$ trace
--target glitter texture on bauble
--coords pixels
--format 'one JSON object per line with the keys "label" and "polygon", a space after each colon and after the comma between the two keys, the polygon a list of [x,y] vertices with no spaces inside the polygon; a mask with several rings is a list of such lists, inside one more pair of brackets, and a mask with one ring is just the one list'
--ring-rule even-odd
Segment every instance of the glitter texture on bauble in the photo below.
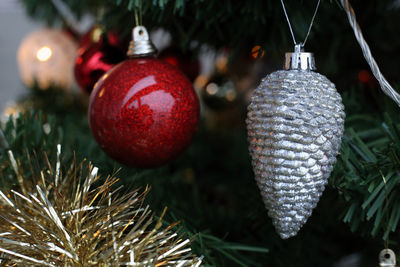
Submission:
{"label": "glitter texture on bauble", "polygon": [[154,57],[155,49],[148,36],[146,29],[142,26],[136,26],[133,31],[133,40],[128,51],[129,59],[124,61],[113,68],[99,80],[90,97],[89,117],[92,133],[102,149],[111,157],[124,164],[132,167],[147,168],[160,166],[174,160],[190,143],[198,127],[199,115],[199,104],[197,96],[190,82],[177,68]]}
{"label": "glitter texture on bauble", "polygon": [[285,70],[276,71],[265,77],[254,92],[248,110],[247,124],[250,153],[255,177],[268,212],[279,235],[284,239],[294,236],[306,222],[317,204],[332,171],[340,146],[344,128],[345,113],[341,98],[334,85],[324,76],[315,72],[314,59],[312,54],[302,52],[300,45],[297,45],[294,53],[286,53],[286,59]]}

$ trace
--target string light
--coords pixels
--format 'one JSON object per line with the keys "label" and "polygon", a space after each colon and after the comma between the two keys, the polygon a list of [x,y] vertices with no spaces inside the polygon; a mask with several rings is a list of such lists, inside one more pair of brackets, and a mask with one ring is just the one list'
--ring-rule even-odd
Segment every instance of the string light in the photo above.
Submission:
{"label": "string light", "polygon": [[17,60],[21,78],[24,84],[28,87],[38,86],[42,91],[54,86],[67,89],[71,87],[74,83],[74,79],[73,70],[75,59],[77,52],[77,46],[75,41],[63,32],[55,29],[43,29],[31,33],[23,39],[18,49],[17,56]]}
{"label": "string light", "polygon": [[211,83],[207,85],[206,90],[209,95],[214,95],[216,94],[218,90],[218,86],[214,83]]}
{"label": "string light", "polygon": [[263,58],[264,54],[264,51],[261,46],[257,45],[253,47],[251,51],[251,54],[254,59]]}
{"label": "string light", "polygon": [[48,61],[51,58],[52,54],[52,49],[47,46],[43,46],[37,51],[36,56],[37,59],[42,62]]}

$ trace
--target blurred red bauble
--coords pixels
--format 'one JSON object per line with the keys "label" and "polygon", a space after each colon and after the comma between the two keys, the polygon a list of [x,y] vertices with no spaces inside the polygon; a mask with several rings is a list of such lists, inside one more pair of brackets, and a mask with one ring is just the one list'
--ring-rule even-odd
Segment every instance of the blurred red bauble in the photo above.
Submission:
{"label": "blurred red bauble", "polygon": [[[199,104],[197,96],[190,81],[175,67],[151,56],[155,52],[148,38],[147,32],[144,27],[140,26],[134,28],[137,34],[129,53],[131,58],[117,65],[100,79],[90,97],[89,117],[92,133],[102,149],[111,157],[120,162],[129,166],[145,168],[159,166],[175,159],[190,143],[198,127],[199,115]],[[135,42],[140,45],[135,47]]]}
{"label": "blurred red bauble", "polygon": [[84,50],[80,49],[79,54],[75,62],[74,72],[76,80],[82,90],[87,93],[90,94],[95,84],[99,79],[105,73],[114,66],[125,59],[125,55],[120,49],[105,42],[98,42],[91,45]]}
{"label": "blurred red bauble", "polygon": [[124,51],[128,48],[128,44],[129,42],[121,38],[119,34],[118,34],[113,30],[111,30],[106,33],[102,27],[98,25],[94,25],[88,32],[82,36],[81,37],[79,41],[79,49],[81,50],[85,50],[90,46],[96,43],[100,43],[106,41],[109,45],[120,48]]}
{"label": "blurred red bauble", "polygon": [[368,83],[372,81],[374,78],[371,73],[367,70],[361,70],[358,74],[358,78],[360,82],[364,83]]}
{"label": "blurred red bauble", "polygon": [[200,73],[200,63],[198,59],[190,51],[184,52],[180,49],[176,47],[172,46],[165,49],[159,54],[159,58],[177,67],[193,82]]}
{"label": "blurred red bauble", "polygon": [[78,44],[79,50],[85,50],[90,46],[96,43],[98,43],[102,40],[102,36],[104,32],[102,28],[100,26],[96,25],[95,25],[85,34],[81,36],[81,37]]}

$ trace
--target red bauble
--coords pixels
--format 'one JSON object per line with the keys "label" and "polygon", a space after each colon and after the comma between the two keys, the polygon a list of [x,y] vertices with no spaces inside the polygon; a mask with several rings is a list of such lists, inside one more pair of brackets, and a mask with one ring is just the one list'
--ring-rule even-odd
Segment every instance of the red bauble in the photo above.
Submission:
{"label": "red bauble", "polygon": [[190,82],[176,67],[154,58],[132,58],[117,65],[100,79],[90,97],[89,116],[90,124],[93,135],[103,150],[111,157],[124,164],[134,167],[156,167],[171,161],[177,157],[189,144],[197,129],[199,118],[199,104],[197,96]]}
{"label": "red bauble", "polygon": [[78,44],[79,50],[85,50],[90,46],[101,41],[103,33],[103,30],[97,24],[96,26],[92,27],[87,33],[81,36]]}
{"label": "red bauble", "polygon": [[109,45],[120,48],[123,52],[127,50],[129,44],[129,40],[122,39],[120,35],[118,34],[113,30],[111,30],[105,33],[103,28],[98,25],[94,25],[86,34],[82,35],[79,41],[79,50],[85,50],[92,45],[98,43],[107,42]]}
{"label": "red bauble", "polygon": [[84,50],[79,50],[79,54],[77,58],[76,58],[74,71],[76,80],[82,90],[89,94],[91,93],[95,84],[101,76],[118,63],[119,63],[125,59],[125,55],[119,48],[110,45],[105,42],[99,42],[91,45]]}
{"label": "red bauble", "polygon": [[193,82],[200,73],[200,63],[198,59],[190,51],[184,52],[180,49],[176,47],[172,46],[165,49],[159,54],[159,58],[177,67]]}

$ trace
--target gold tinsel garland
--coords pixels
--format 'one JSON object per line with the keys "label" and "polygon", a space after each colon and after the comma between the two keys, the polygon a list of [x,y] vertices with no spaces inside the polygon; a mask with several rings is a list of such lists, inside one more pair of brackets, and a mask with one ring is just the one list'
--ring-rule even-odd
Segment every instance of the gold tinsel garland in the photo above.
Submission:
{"label": "gold tinsel garland", "polygon": [[18,188],[11,189],[7,194],[0,191],[0,252],[1,266],[64,266],[200,266],[202,260],[192,254],[188,239],[182,239],[179,234],[172,230],[177,224],[162,227],[162,217],[156,221],[147,207],[143,206],[144,197],[148,189],[141,193],[137,191],[120,196],[117,195],[120,188],[113,190],[112,186],[118,179],[111,176],[100,184],[97,168],[88,163],[83,162],[79,164],[73,162],[63,174],[60,160],[61,146],[57,145],[57,159],[54,169],[50,163],[46,154],[42,154],[45,167],[37,168],[33,163],[24,169],[21,163],[15,160],[13,153],[9,151],[10,162],[18,181]]}

